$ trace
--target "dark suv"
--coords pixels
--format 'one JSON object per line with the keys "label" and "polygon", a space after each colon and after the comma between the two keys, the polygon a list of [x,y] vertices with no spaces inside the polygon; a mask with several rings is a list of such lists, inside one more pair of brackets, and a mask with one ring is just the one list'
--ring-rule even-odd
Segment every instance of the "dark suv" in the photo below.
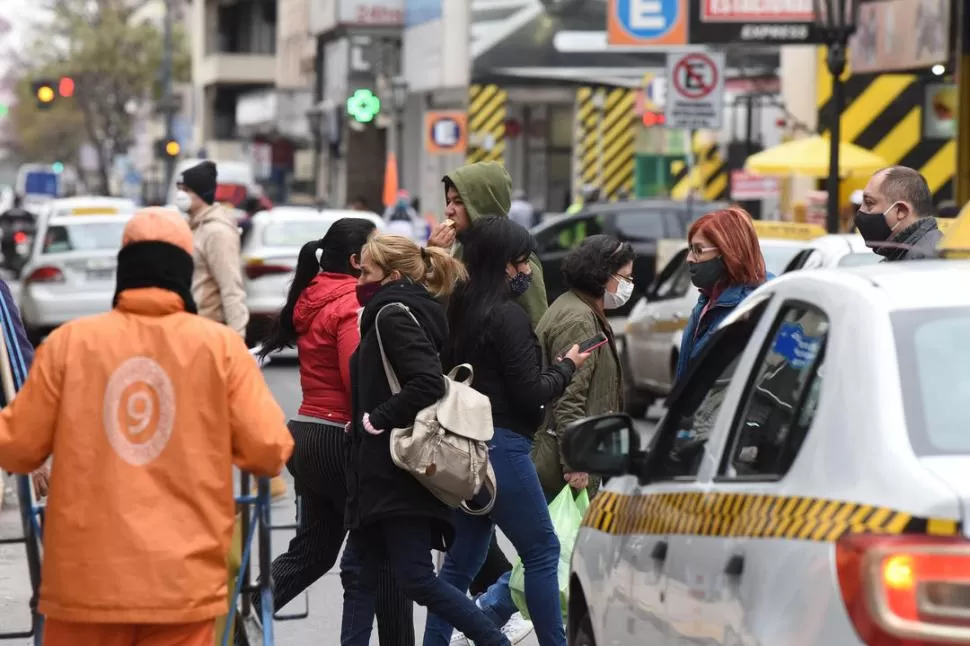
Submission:
{"label": "dark suv", "polygon": [[[729,206],[727,202],[711,202],[695,200],[691,202],[659,199],[649,199],[636,201],[594,204],[577,213],[544,222],[532,230],[538,244],[538,254],[542,263],[547,295],[550,303],[567,289],[560,268],[563,257],[587,236],[606,233],[632,244],[637,254],[634,264],[634,273],[637,289],[641,293],[653,282],[656,271],[657,241],[664,239],[685,239],[690,223],[706,213]],[[610,316],[626,316],[638,298],[632,298],[623,308],[610,312]]]}

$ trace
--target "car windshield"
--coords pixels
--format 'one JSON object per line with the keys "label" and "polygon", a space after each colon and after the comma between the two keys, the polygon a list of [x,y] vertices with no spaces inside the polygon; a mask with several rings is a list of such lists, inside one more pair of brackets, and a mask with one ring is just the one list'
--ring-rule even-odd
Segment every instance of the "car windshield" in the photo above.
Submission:
{"label": "car windshield", "polygon": [[767,272],[777,276],[782,274],[789,263],[802,248],[797,246],[762,244],[761,248],[765,263]]}
{"label": "car windshield", "polygon": [[45,235],[42,253],[47,254],[65,253],[80,251],[92,251],[115,250],[120,249],[123,232],[127,220],[120,220],[116,222],[76,223],[64,225],[53,225],[49,227]]}
{"label": "car windshield", "polygon": [[331,223],[330,219],[319,216],[313,219],[299,220],[287,220],[270,223],[266,228],[263,235],[263,242],[264,246],[281,247],[301,247],[307,242],[321,238],[325,235]]}
{"label": "car windshield", "polygon": [[918,455],[970,454],[970,435],[967,431],[967,415],[963,404],[970,399],[970,346],[966,341],[970,336],[970,308],[937,308],[899,312],[891,316],[895,335],[906,421],[914,451]]}

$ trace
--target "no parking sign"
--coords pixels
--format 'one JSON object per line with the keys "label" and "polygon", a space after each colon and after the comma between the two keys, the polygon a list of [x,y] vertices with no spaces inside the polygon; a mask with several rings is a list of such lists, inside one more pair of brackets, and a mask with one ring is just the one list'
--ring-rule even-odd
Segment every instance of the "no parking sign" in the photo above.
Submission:
{"label": "no parking sign", "polygon": [[667,95],[666,118],[668,127],[691,129],[720,129],[722,124],[725,56],[722,52],[716,53],[699,51],[667,54]]}
{"label": "no parking sign", "polygon": [[425,113],[425,150],[430,154],[465,153],[467,146],[467,116],[464,112],[456,111],[433,111]]}

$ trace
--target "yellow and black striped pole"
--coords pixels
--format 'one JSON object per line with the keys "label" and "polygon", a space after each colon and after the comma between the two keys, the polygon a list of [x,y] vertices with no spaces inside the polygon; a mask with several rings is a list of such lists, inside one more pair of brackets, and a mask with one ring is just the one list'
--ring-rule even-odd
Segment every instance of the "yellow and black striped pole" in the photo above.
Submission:
{"label": "yellow and black striped pole", "polygon": [[466,157],[468,164],[483,161],[492,161],[504,164],[506,147],[505,126],[507,115],[507,91],[494,84],[480,85],[476,84],[469,87],[468,127],[469,135],[468,151]]}

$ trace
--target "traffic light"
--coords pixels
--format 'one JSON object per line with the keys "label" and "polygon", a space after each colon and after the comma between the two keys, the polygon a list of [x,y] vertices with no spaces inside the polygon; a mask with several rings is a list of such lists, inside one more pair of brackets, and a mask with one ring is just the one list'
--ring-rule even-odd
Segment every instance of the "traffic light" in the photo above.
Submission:
{"label": "traffic light", "polygon": [[364,124],[371,123],[380,112],[381,108],[381,101],[370,89],[359,89],[347,100],[346,107],[348,115],[357,122]]}
{"label": "traffic light", "polygon": [[60,79],[58,86],[58,93],[61,97],[68,98],[72,97],[74,95],[75,87],[75,82],[71,77],[65,76]]}
{"label": "traffic light", "polygon": [[181,147],[178,141],[174,139],[160,139],[155,142],[155,156],[160,159],[171,158],[178,157],[181,151]]}
{"label": "traffic light", "polygon": [[54,172],[59,174],[63,172],[64,170],[64,164],[58,161],[59,162],[54,162],[51,166],[51,168]]}
{"label": "traffic light", "polygon": [[57,95],[53,82],[46,80],[39,80],[32,83],[33,92],[38,109],[43,110],[51,108]]}

